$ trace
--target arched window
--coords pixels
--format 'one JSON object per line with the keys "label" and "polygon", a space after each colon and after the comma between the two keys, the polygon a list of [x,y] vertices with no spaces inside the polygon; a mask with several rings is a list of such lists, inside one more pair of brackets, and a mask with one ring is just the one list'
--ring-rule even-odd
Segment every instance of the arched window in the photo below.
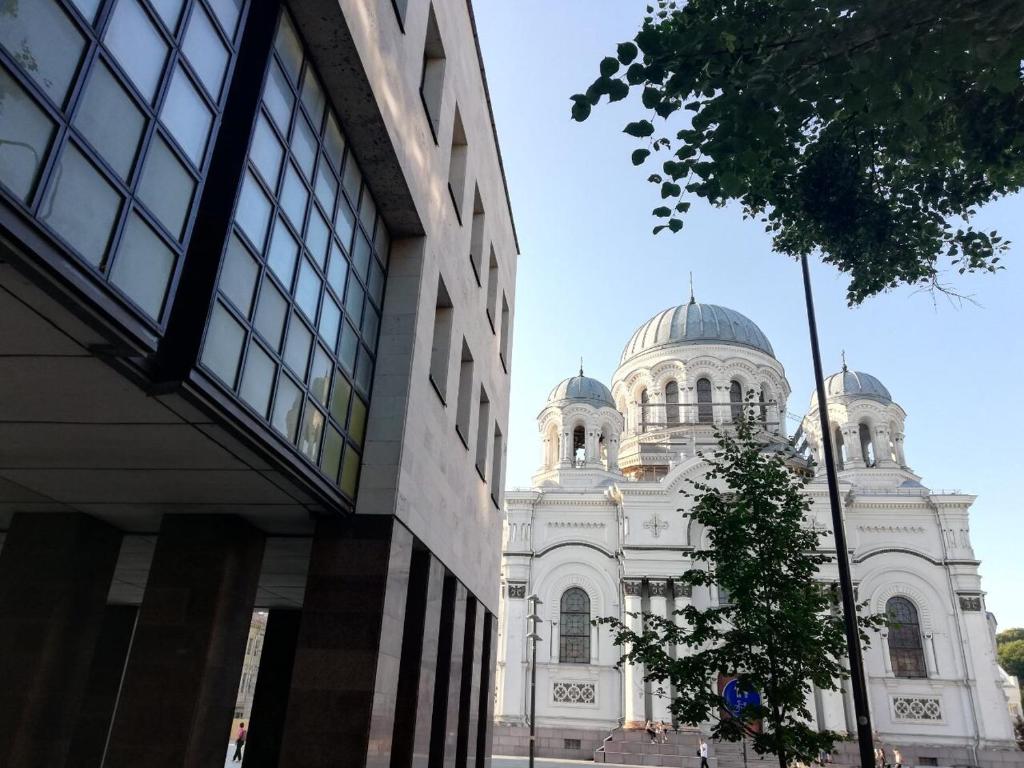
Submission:
{"label": "arched window", "polygon": [[670,424],[675,424],[679,423],[680,419],[679,409],[678,405],[679,401],[679,390],[678,383],[673,380],[667,383],[665,389],[666,415],[666,422]]}
{"label": "arched window", "polygon": [[913,603],[905,597],[897,596],[889,599],[886,604],[886,614],[889,624],[888,644],[892,668],[896,677],[907,678],[927,678],[927,671],[918,612]]}
{"label": "arched window", "polygon": [[586,460],[585,427],[581,426],[576,426],[573,432],[573,459],[577,464],[581,464]]}
{"label": "arched window", "polygon": [[859,437],[863,459],[867,467],[873,467],[876,463],[876,459],[869,429],[866,424],[862,423],[859,426]]}
{"label": "arched window", "polygon": [[706,378],[701,378],[696,382],[697,402],[698,406],[697,421],[700,423],[713,423],[712,392],[711,382]]}
{"label": "arched window", "polygon": [[837,426],[834,430],[834,459],[837,471],[841,471],[845,468],[846,452],[846,448],[842,432]]}
{"label": "arched window", "polygon": [[647,432],[648,419],[647,406],[649,402],[649,397],[647,389],[645,388],[641,391],[640,400],[640,412],[639,419],[641,432]]}
{"label": "arched window", "polygon": [[590,598],[582,588],[574,587],[565,591],[561,597],[559,630],[560,640],[559,663],[590,663]]}
{"label": "arched window", "polygon": [[743,399],[741,386],[738,381],[733,380],[730,384],[730,392],[729,394],[731,407],[730,411],[732,421],[737,421],[741,419],[743,407],[742,404]]}

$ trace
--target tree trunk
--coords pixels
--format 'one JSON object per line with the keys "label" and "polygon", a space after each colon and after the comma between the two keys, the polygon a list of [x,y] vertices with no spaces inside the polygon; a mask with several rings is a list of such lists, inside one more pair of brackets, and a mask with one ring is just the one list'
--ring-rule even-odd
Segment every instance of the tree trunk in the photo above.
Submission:
{"label": "tree trunk", "polygon": [[781,714],[777,706],[773,706],[773,728],[776,736],[778,749],[777,756],[778,754],[780,768],[787,768],[787,759],[784,738],[782,730]]}

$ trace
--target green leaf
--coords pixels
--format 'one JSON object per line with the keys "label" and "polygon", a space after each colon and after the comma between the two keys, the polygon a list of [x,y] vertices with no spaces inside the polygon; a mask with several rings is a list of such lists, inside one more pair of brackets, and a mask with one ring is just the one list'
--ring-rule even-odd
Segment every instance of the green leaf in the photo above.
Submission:
{"label": "green leaf", "polygon": [[634,63],[627,68],[626,75],[626,80],[631,85],[637,85],[645,81],[647,69],[642,63]]}
{"label": "green leaf", "polygon": [[663,93],[661,89],[648,86],[643,89],[642,96],[642,102],[644,106],[649,109],[652,109],[661,101]]}
{"label": "green leaf", "polygon": [[626,42],[624,43],[620,43],[617,47],[617,54],[619,62],[624,65],[629,65],[635,59],[638,54],[638,48],[633,42]]}
{"label": "green leaf", "polygon": [[631,159],[633,165],[638,166],[642,164],[650,154],[650,150],[644,149],[637,149],[632,152]]}
{"label": "green leaf", "polygon": [[589,116],[591,112],[591,105],[588,98],[584,95],[578,94],[571,97],[573,104],[571,110],[571,114],[573,119],[579,122],[586,120]]}
{"label": "green leaf", "polygon": [[650,121],[646,120],[642,120],[628,123],[622,132],[638,138],[643,138],[651,136],[654,132],[654,127]]}
{"label": "green leaf", "polygon": [[692,203],[684,201],[676,204],[675,209],[678,213],[683,213],[687,212],[690,208],[691,204]]}
{"label": "green leaf", "polygon": [[654,209],[652,212],[654,216],[662,218],[668,218],[671,214],[671,209],[665,206],[661,206]]}
{"label": "green leaf", "polygon": [[668,225],[669,229],[674,233],[675,233],[681,230],[683,226],[683,222],[680,220],[675,218],[669,219]]}
{"label": "green leaf", "polygon": [[673,196],[678,197],[681,193],[681,189],[679,185],[675,183],[665,181],[661,186],[661,194],[662,200]]}
{"label": "green leaf", "polygon": [[629,94],[629,87],[625,82],[616,79],[611,81],[608,88],[609,102],[615,102],[623,99]]}
{"label": "green leaf", "polygon": [[599,70],[602,77],[607,78],[616,73],[620,67],[620,63],[616,58],[610,57],[606,57],[601,60],[599,67]]}

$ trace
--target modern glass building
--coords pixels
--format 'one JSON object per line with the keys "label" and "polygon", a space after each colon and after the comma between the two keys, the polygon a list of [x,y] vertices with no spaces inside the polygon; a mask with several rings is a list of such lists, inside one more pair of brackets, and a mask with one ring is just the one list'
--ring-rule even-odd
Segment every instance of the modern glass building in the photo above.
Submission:
{"label": "modern glass building", "polygon": [[489,758],[489,731],[514,280],[518,249],[470,4],[464,0],[13,0],[0,8],[0,679],[0,765],[197,765],[223,759],[253,609],[271,611],[254,695],[247,765],[480,764]]}

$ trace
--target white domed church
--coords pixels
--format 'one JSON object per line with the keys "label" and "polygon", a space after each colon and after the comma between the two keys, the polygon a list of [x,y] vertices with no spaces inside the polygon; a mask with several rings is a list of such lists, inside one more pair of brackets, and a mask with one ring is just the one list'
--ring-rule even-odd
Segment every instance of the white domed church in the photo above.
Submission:
{"label": "white domed church", "polygon": [[[626,344],[609,386],[580,372],[555,386],[539,414],[540,464],[531,489],[507,491],[496,677],[495,753],[523,753],[531,678],[527,595],[536,594],[542,602],[536,667],[538,755],[589,758],[609,734],[640,727],[648,720],[671,722],[667,700],[656,695],[636,667],[616,668],[619,653],[607,628],[590,625],[593,618],[651,611],[667,616],[686,604],[707,605],[729,601],[717,588],[688,588],[673,581],[689,567],[691,550],[702,547],[703,530],[688,518],[689,497],[678,492],[707,470],[698,452],[713,447],[715,426],[732,421],[752,389],[770,441],[787,446],[786,417],[791,390],[769,340],[754,322],[733,309],[691,301],[659,313],[635,331]],[[872,719],[880,743],[901,749],[904,765],[993,765],[1006,757],[1014,747],[1008,700],[1012,683],[995,660],[994,622],[987,612],[969,525],[970,494],[930,490],[910,468],[904,449],[905,413],[878,378],[844,367],[825,381],[853,572],[859,600],[867,600],[872,611],[899,616],[899,627],[879,633],[865,654]],[[850,694],[816,689],[809,705],[816,727],[855,734]],[[813,459],[821,443],[816,397],[812,396],[797,437]],[[807,487],[818,526],[831,530],[826,481],[820,471]],[[835,582],[837,575],[832,565],[820,578]]]}

